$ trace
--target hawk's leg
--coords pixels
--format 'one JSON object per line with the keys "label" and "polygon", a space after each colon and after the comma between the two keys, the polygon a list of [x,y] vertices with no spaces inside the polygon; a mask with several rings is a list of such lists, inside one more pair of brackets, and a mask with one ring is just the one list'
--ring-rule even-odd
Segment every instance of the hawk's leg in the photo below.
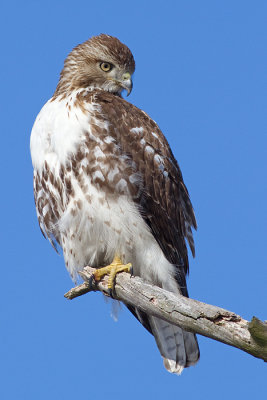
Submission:
{"label": "hawk's leg", "polygon": [[112,296],[112,292],[114,288],[115,280],[117,273],[122,272],[127,272],[132,273],[132,265],[131,263],[125,264],[122,263],[121,259],[117,256],[115,256],[114,259],[110,265],[98,269],[93,274],[95,281],[100,281],[103,276],[108,275],[108,290],[110,295]]}

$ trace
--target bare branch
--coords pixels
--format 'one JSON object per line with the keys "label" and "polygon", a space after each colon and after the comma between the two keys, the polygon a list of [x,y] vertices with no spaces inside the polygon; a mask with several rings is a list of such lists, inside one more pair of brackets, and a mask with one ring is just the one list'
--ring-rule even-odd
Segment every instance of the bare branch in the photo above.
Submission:
{"label": "bare branch", "polygon": [[[212,305],[207,304],[188,298],[174,294],[147,283],[138,277],[132,277],[126,273],[121,273],[116,276],[115,293],[116,299],[141,309],[145,312],[163,319],[186,330],[194,332],[238,348],[256,357],[267,361],[267,324],[254,317],[251,322],[244,319],[234,313]],[[89,267],[85,267],[80,273],[85,282],[66,293],[65,298],[72,299],[91,291],[101,291],[108,296],[106,276],[101,282],[93,282],[92,275],[95,270]]]}

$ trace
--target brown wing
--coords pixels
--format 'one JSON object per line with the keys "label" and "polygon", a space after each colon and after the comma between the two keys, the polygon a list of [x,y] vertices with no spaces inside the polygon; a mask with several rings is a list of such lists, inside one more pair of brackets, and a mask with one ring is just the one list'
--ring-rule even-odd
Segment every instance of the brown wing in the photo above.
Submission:
{"label": "brown wing", "polygon": [[102,107],[101,117],[106,118],[109,124],[109,133],[120,143],[121,151],[132,159],[143,181],[143,188],[139,193],[138,197],[134,199],[138,204],[143,217],[149,226],[166,257],[169,261],[177,266],[177,279],[180,287],[184,288],[184,294],[187,294],[185,279],[185,275],[188,270],[188,257],[185,239],[186,238],[194,256],[194,244],[191,227],[196,228],[196,221],[192,205],[177,162],[174,157],[166,139],[155,122],[141,110],[121,98],[105,92],[96,92],[95,99]]}
{"label": "brown wing", "polygon": [[[69,190],[71,183],[64,174],[63,169],[61,168],[59,177],[55,177],[54,173],[50,169],[46,161],[45,162],[43,168],[40,172],[34,171],[34,198],[38,220],[41,231],[45,238],[48,238],[54,248],[58,253],[60,242],[60,238],[55,227],[63,212],[64,204],[67,200],[71,189]],[[63,197],[63,187],[65,184],[65,194]]]}

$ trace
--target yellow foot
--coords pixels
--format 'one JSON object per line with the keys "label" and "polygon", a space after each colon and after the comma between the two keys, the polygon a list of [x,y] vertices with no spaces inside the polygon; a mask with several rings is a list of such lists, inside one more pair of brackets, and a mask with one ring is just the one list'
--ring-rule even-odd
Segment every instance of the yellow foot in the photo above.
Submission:
{"label": "yellow foot", "polygon": [[133,264],[129,263],[125,265],[123,264],[118,256],[115,256],[113,262],[109,265],[105,267],[97,269],[98,270],[94,273],[94,277],[95,281],[99,281],[104,275],[109,275],[108,280],[108,287],[110,294],[114,288],[115,278],[118,272],[127,272],[131,273],[132,271],[132,265]]}

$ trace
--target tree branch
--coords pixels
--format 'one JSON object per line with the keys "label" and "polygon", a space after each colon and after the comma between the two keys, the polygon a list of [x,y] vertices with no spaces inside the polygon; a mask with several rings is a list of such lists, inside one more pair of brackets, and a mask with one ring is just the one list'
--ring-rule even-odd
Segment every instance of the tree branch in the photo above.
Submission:
{"label": "tree branch", "polygon": [[[186,330],[205,336],[238,348],[256,357],[267,361],[267,323],[259,320],[254,316],[251,322],[242,318],[238,315],[234,313],[212,305],[207,304],[179,295],[174,294],[152,285],[145,282],[140,278],[131,276],[126,273],[120,273],[116,276],[115,293],[114,298],[136,307],[147,313],[163,319]],[[90,267],[86,267],[79,273],[85,282],[82,284],[72,289],[64,295],[68,299],[72,299],[82,295],[90,291],[101,291],[108,296],[107,283],[107,277],[99,282],[95,282],[92,278],[92,274],[96,270]]]}

